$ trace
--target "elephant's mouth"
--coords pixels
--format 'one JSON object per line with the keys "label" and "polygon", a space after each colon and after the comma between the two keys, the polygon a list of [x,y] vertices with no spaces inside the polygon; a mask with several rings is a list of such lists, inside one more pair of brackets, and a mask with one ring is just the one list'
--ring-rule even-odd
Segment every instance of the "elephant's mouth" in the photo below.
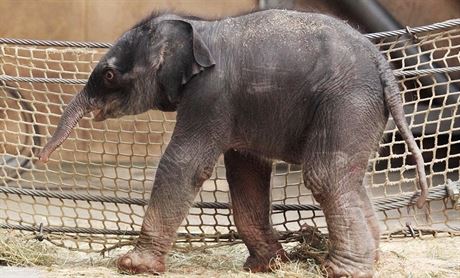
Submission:
{"label": "elephant's mouth", "polygon": [[113,110],[107,109],[105,107],[103,108],[97,108],[91,111],[94,113],[93,121],[98,122],[103,121],[108,119],[119,118],[125,115],[124,111]]}
{"label": "elephant's mouth", "polygon": [[103,110],[104,109],[97,109],[93,111],[94,115],[93,121],[94,120],[96,122],[104,121],[106,118],[105,114]]}

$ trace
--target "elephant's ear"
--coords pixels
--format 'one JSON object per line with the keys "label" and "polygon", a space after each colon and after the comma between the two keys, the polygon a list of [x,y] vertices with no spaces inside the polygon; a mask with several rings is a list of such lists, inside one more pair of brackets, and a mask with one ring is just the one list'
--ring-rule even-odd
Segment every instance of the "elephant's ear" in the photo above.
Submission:
{"label": "elephant's ear", "polygon": [[177,104],[180,98],[180,93],[183,87],[193,77],[206,69],[216,64],[208,48],[199,34],[194,29],[190,23],[180,20],[164,20],[157,25],[157,32],[164,44],[162,61],[158,71],[157,77],[162,90],[166,95],[171,104]]}

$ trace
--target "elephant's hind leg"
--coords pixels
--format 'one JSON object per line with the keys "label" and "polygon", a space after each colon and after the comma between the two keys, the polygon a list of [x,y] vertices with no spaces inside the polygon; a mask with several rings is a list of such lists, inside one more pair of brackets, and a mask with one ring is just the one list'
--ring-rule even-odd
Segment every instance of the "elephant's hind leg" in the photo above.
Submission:
{"label": "elephant's hind leg", "polygon": [[[343,109],[337,113],[342,117],[322,117],[317,126],[315,141],[310,144],[309,152],[305,155],[304,170],[304,178],[306,186],[311,190],[316,200],[320,203],[326,219],[329,233],[329,253],[324,263],[328,273],[328,277],[372,277],[374,261],[377,256],[378,240],[379,235],[378,224],[369,199],[363,185],[363,180],[369,157],[372,151],[377,145],[384,127],[384,112],[371,114],[363,112],[357,107],[339,106],[334,109]],[[323,127],[328,127],[327,131]]]}
{"label": "elephant's hind leg", "polygon": [[374,241],[376,251],[375,254],[375,261],[379,261],[379,249],[380,233],[380,229],[378,219],[370,200],[367,194],[366,187],[365,189],[364,186],[359,188],[360,192],[360,198],[363,206],[363,210],[367,221],[368,226],[372,234]]}
{"label": "elephant's hind leg", "polygon": [[[317,158],[322,162],[305,165],[305,183],[311,190],[316,200],[320,203],[326,219],[329,233],[329,253],[324,263],[328,273],[328,277],[372,277],[373,265],[377,246],[373,234],[373,227],[369,226],[368,218],[374,215],[368,215],[367,206],[371,204],[364,204],[368,199],[361,199],[361,185],[365,167],[365,159],[354,160],[350,158],[351,162],[346,162],[342,165],[341,159],[347,160],[346,153],[337,153]],[[311,164],[325,164],[331,171],[327,174]]]}
{"label": "elephant's hind leg", "polygon": [[254,272],[265,272],[270,271],[277,265],[273,262],[277,257],[284,261],[287,260],[286,254],[278,240],[272,228],[270,221],[270,189],[271,163],[256,156],[249,154],[243,154],[237,151],[231,150],[225,153],[225,163],[231,195],[234,220],[240,235],[248,249],[250,254],[244,266],[245,269]]}

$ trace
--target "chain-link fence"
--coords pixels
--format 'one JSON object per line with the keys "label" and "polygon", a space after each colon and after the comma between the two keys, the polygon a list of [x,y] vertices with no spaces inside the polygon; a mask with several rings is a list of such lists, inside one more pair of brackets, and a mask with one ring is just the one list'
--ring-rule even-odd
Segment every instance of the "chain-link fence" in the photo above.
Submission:
{"label": "chain-link fence", "polygon": [[[93,122],[90,117],[83,118],[65,143],[51,156],[48,164],[37,163],[34,156],[54,131],[64,106],[82,87],[96,63],[106,51],[107,44],[0,39],[0,227],[32,231],[58,245],[86,251],[98,251],[116,246],[138,234],[158,163],[174,129],[175,114],[156,111],[104,122]],[[429,202],[426,209],[407,209],[417,188],[415,181],[415,166],[391,119],[388,124],[378,152],[370,159],[366,182],[379,217],[384,236],[407,230],[411,232],[430,231],[460,231],[460,212],[454,208],[458,203],[460,147],[460,19],[447,22],[405,30],[367,35],[381,50],[392,63],[399,80],[405,102],[404,106],[410,126],[423,153],[430,187]],[[179,230],[178,242],[205,243],[239,240],[230,212],[228,188],[223,164],[220,159],[210,180],[206,181],[189,215]],[[320,208],[303,184],[300,166],[278,162],[273,164],[272,188],[273,224],[285,241],[293,238],[302,225],[314,226],[325,232],[326,223]]]}

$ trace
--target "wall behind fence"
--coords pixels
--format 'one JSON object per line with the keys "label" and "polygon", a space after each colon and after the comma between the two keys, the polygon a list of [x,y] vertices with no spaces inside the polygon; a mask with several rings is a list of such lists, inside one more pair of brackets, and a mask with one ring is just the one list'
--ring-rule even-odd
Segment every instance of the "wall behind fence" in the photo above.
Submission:
{"label": "wall behind fence", "polygon": [[63,0],[0,0],[0,11],[9,11],[2,13],[2,23],[0,27],[1,37],[60,40],[91,41],[112,42],[123,32],[142,18],[156,10],[167,10],[181,12],[207,18],[211,18],[240,14],[257,8],[258,1],[254,0],[221,1],[211,0]]}
{"label": "wall behind fence", "polygon": [[[93,41],[112,42],[124,31],[141,18],[147,15],[154,10],[172,10],[202,17],[211,18],[240,14],[257,9],[259,5],[260,0],[0,0],[0,11],[8,11],[2,13],[2,23],[0,27],[1,37],[60,40]],[[417,26],[460,17],[460,2],[456,0],[404,0],[378,0],[381,4],[389,10],[402,25]],[[353,20],[337,5],[337,1],[311,0],[284,0],[278,1],[268,0],[268,3],[278,3],[277,7],[310,11],[318,11],[334,15],[347,20],[356,27],[365,32],[363,28],[357,24],[353,24]]]}

